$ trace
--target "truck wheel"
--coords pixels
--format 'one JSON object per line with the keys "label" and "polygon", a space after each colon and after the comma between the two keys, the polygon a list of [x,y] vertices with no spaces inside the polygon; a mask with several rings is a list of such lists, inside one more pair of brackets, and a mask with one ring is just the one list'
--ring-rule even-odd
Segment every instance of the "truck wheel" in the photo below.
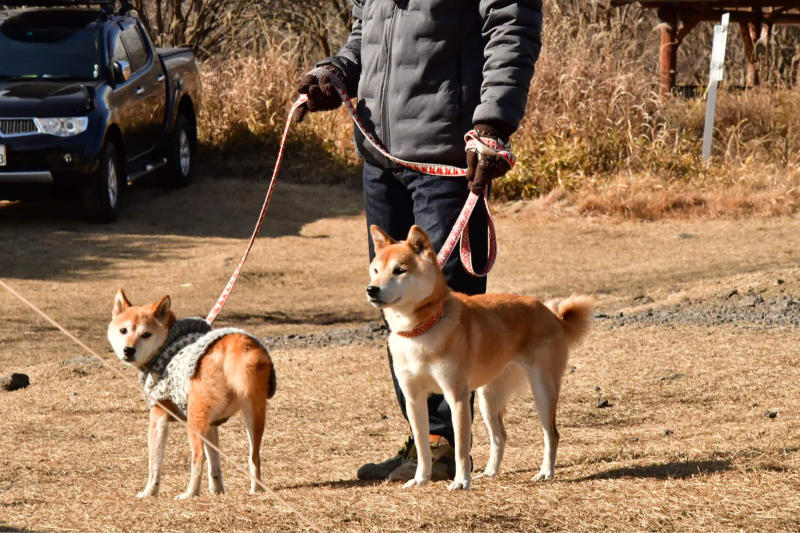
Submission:
{"label": "truck wheel", "polygon": [[100,153],[98,170],[86,181],[83,190],[83,198],[89,221],[96,223],[113,222],[119,217],[119,211],[120,199],[125,181],[123,177],[115,144],[107,141]]}
{"label": "truck wheel", "polygon": [[195,142],[193,130],[189,121],[185,115],[179,115],[176,120],[175,128],[167,150],[167,164],[162,175],[163,184],[170,187],[182,187],[191,183],[194,169],[194,148]]}

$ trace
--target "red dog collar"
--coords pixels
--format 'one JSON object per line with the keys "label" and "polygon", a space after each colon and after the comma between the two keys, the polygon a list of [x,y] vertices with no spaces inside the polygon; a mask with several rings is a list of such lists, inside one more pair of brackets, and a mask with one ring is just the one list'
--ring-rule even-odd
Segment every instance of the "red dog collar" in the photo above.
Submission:
{"label": "red dog collar", "polygon": [[442,318],[444,311],[442,308],[428,320],[418,325],[413,329],[409,331],[397,331],[396,333],[403,337],[410,338],[419,336],[425,333],[430,329]]}

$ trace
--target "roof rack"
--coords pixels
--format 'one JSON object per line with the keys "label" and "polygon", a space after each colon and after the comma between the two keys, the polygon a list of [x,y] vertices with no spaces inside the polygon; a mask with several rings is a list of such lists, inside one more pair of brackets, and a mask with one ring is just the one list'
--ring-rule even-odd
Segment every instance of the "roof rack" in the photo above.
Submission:
{"label": "roof rack", "polygon": [[[105,13],[110,14],[116,13],[121,14],[125,14],[131,12],[135,12],[135,8],[130,0],[0,0],[0,12],[3,7],[19,8],[24,7],[45,8],[68,7],[100,7]],[[115,10],[118,4],[120,9]]]}
{"label": "roof rack", "polygon": [[15,7],[75,7],[88,6],[86,7],[99,6],[106,10],[114,10],[118,0],[0,0],[0,6]]}

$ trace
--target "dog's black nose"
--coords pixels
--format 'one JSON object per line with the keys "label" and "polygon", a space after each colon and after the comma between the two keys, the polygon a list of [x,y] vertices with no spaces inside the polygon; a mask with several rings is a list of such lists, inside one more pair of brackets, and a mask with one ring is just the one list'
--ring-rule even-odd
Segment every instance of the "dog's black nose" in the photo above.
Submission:
{"label": "dog's black nose", "polygon": [[380,287],[372,285],[368,285],[370,286],[367,286],[366,291],[369,297],[373,298],[377,297],[380,292]]}
{"label": "dog's black nose", "polygon": [[134,355],[136,351],[136,347],[126,347],[123,349],[123,353],[128,359],[133,358]]}

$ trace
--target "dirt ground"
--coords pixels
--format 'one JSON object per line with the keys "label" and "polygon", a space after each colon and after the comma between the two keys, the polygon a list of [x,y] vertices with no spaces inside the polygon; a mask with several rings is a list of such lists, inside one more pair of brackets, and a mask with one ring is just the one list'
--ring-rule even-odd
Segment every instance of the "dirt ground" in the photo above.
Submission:
{"label": "dirt ground", "polygon": [[[172,500],[187,484],[189,448],[183,428],[172,425],[160,497],[137,501],[146,477],[146,410],[133,371],[114,360],[104,336],[115,289],[122,286],[136,304],[170,293],[178,316],[205,316],[231,273],[260,206],[263,182],[207,179],[177,192],[136,186],[120,223],[90,227],[80,219],[77,202],[0,203],[0,277],[120,369],[127,379],[121,379],[0,288],[0,376],[19,371],[31,376],[28,389],[0,393],[0,531],[281,531],[310,529],[345,531],[473,530],[480,531],[800,531],[800,391],[800,218],[636,222],[563,216],[524,202],[496,206],[500,256],[489,282],[490,290],[553,297],[590,292],[600,300],[593,333],[571,356],[559,409],[560,444],[554,481],[537,484],[530,481],[541,460],[541,434],[530,397],[515,400],[508,412],[509,444],[501,477],[476,480],[470,492],[449,493],[442,481],[407,492],[392,484],[358,482],[354,474],[360,464],[392,455],[407,433],[393,395],[377,314],[365,301],[367,240],[358,191],[280,183],[262,234],[217,325],[243,327],[267,340],[278,374],[278,393],[270,405],[262,455],[266,484],[297,513],[268,493],[249,497],[246,478],[223,460],[228,493],[181,502]],[[220,446],[239,465],[245,465],[247,442],[240,416],[221,427]],[[486,431],[476,413],[473,458],[479,471],[489,455]]]}

